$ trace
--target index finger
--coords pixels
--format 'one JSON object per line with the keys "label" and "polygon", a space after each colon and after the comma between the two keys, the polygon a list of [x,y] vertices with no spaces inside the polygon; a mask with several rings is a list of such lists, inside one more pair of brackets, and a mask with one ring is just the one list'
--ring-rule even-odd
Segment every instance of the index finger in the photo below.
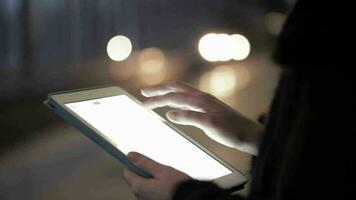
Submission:
{"label": "index finger", "polygon": [[166,83],[153,86],[141,89],[141,91],[142,95],[148,97],[159,96],[174,92],[178,92],[195,93],[200,92],[200,91],[189,85],[185,83],[179,82],[174,82],[170,83]]}
{"label": "index finger", "polygon": [[207,102],[207,98],[202,98],[202,97],[195,94],[187,93],[178,92],[174,93],[170,93],[163,95],[159,96],[151,97],[144,101],[144,105],[147,107],[151,109],[168,106],[168,107],[181,109],[186,110],[191,110],[201,112],[205,112],[210,110],[211,105]]}

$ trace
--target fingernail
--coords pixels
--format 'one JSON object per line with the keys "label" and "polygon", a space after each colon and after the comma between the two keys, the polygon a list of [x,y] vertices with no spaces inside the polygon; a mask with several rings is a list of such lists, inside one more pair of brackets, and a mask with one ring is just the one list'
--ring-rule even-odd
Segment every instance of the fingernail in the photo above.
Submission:
{"label": "fingernail", "polygon": [[129,152],[127,155],[127,156],[131,162],[135,163],[137,159],[136,158],[138,157],[135,156],[133,152]]}
{"label": "fingernail", "polygon": [[147,97],[147,94],[144,88],[140,90],[141,94],[146,97]]}
{"label": "fingernail", "polygon": [[176,119],[177,116],[177,112],[175,111],[169,111],[167,114],[169,118],[174,119]]}

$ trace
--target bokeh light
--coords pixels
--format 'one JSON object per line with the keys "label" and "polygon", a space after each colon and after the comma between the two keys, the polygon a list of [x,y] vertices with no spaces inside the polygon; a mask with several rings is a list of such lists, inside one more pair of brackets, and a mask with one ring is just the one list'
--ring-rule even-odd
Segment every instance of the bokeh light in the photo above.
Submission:
{"label": "bokeh light", "polygon": [[130,39],[125,36],[121,35],[117,35],[119,36],[116,36],[111,39],[110,40],[107,45],[107,51],[108,55],[112,60],[117,61],[122,61],[126,59],[131,53],[132,49],[132,45]]}
{"label": "bokeh light", "polygon": [[200,53],[202,57],[208,61],[214,62],[221,61],[228,61],[233,59],[236,60],[243,60],[249,55],[251,47],[249,42],[245,36],[238,34],[229,35],[222,33],[223,34],[210,33],[205,35],[200,39],[198,47]]}
{"label": "bokeh light", "polygon": [[232,58],[235,60],[243,60],[249,56],[251,48],[250,44],[248,40],[245,36],[238,34],[234,34],[230,36],[232,52]]}
{"label": "bokeh light", "polygon": [[141,52],[138,59],[139,69],[139,73],[141,80],[145,83],[150,85],[155,84],[157,84],[165,80],[166,76],[167,70],[165,67],[166,58],[163,52],[159,49],[154,47],[150,47],[143,50]]}
{"label": "bokeh light", "polygon": [[224,98],[232,95],[236,86],[236,77],[235,72],[230,66],[224,65],[218,67],[211,71],[204,74],[203,75],[200,80],[199,87],[202,90],[212,94],[218,97]]}
{"label": "bokeh light", "polygon": [[109,64],[109,74],[113,80],[118,81],[122,81],[127,80],[133,77],[137,73],[138,69],[138,53],[136,52],[132,52],[130,56],[122,62],[117,62],[111,61]]}
{"label": "bokeh light", "polygon": [[217,96],[224,97],[229,96],[233,93],[236,86],[236,76],[233,69],[231,67],[227,66],[221,66],[214,69],[211,73],[210,79],[209,81],[209,85],[211,89]]}
{"label": "bokeh light", "polygon": [[231,96],[237,91],[243,89],[247,87],[250,80],[250,74],[248,70],[243,66],[231,65],[222,65],[217,67],[211,71],[204,73],[201,77],[199,83],[199,88],[204,91],[221,98],[226,98]]}
{"label": "bokeh light", "polygon": [[240,65],[236,66],[233,66],[234,70],[235,70],[236,80],[236,85],[235,89],[237,90],[241,90],[247,88],[249,84],[251,79],[250,71],[244,66]]}

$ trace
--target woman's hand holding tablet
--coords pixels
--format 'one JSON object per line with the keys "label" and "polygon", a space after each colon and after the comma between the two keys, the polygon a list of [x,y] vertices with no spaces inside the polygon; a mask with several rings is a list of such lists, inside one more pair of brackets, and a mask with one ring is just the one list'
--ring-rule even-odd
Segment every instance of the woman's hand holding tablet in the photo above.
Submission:
{"label": "woman's hand holding tablet", "polygon": [[[130,170],[139,175],[147,178],[150,177],[153,182],[158,174],[151,170],[141,163],[137,163],[130,161],[126,155],[130,152],[139,152],[138,157],[148,160],[165,170],[168,174],[177,178],[177,180],[182,180],[191,177],[195,179],[202,180],[213,181],[222,187],[228,189],[239,187],[247,182],[247,178],[239,172],[210,152],[198,144],[158,115],[145,107],[129,94],[125,91],[117,87],[103,87],[101,88],[87,89],[72,91],[50,94],[46,102],[48,106],[87,136],[120,161]],[[127,178],[136,177],[131,173],[125,172]],[[138,180],[134,178],[129,180]]]}
{"label": "woman's hand holding tablet", "polygon": [[124,177],[127,182],[132,189],[135,195],[140,199],[147,199],[164,200],[171,199],[175,189],[178,183],[191,179],[189,176],[171,167],[165,166],[150,159],[139,153],[132,152],[127,155],[131,161],[144,170],[145,170],[152,174],[154,178],[152,179],[146,179],[142,177],[135,174],[128,170],[124,170]]}

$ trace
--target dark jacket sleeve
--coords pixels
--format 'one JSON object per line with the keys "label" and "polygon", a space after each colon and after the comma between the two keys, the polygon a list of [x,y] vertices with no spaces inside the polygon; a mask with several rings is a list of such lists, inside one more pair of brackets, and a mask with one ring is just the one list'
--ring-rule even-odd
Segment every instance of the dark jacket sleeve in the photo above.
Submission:
{"label": "dark jacket sleeve", "polygon": [[204,181],[203,181],[192,180],[180,183],[177,187],[174,195],[173,200],[244,200],[244,198],[240,196],[234,195],[234,196],[225,190],[222,189],[213,183]]}

